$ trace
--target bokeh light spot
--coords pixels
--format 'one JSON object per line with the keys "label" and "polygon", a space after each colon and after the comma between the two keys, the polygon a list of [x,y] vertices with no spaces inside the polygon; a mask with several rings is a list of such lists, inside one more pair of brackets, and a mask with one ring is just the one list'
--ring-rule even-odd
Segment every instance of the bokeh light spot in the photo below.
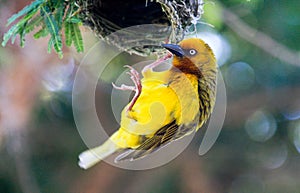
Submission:
{"label": "bokeh light spot", "polygon": [[291,110],[284,112],[283,111],[283,116],[288,120],[295,120],[300,119],[300,109],[296,110]]}
{"label": "bokeh light spot", "polygon": [[300,122],[298,122],[298,124],[297,122],[293,128],[292,140],[295,147],[299,154],[300,152]]}
{"label": "bokeh light spot", "polygon": [[273,142],[263,147],[258,157],[259,157],[260,162],[263,167],[269,169],[276,169],[282,166],[285,162],[286,161],[288,156],[288,152],[287,147],[284,142],[280,141],[276,141],[278,142]]}
{"label": "bokeh light spot", "polygon": [[250,116],[247,120],[245,124],[245,128],[247,133],[252,140],[262,142],[266,141],[271,138],[274,134],[277,128],[277,124],[273,116],[270,114],[269,113],[258,110]]}
{"label": "bokeh light spot", "polygon": [[255,81],[255,73],[252,67],[248,64],[244,62],[237,62],[232,64],[231,64],[227,70],[225,76],[228,87],[229,85],[232,89],[237,90],[246,90],[252,87]]}

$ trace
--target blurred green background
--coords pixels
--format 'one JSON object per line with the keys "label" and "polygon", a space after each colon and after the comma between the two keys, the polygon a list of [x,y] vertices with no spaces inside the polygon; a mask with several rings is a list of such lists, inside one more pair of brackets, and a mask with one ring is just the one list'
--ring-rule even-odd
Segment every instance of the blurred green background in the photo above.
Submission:
{"label": "blurred green background", "polygon": [[[218,140],[209,152],[203,156],[198,156],[198,150],[204,131],[197,133],[188,148],[173,161],[161,167],[144,171],[132,171],[115,168],[103,162],[87,171],[80,169],[77,164],[77,155],[87,148],[79,135],[73,119],[72,108],[72,84],[77,67],[84,55],[71,50],[65,50],[65,56],[62,61],[54,54],[47,54],[47,39],[35,41],[28,35],[25,48],[10,44],[4,48],[0,46],[0,193],[23,192],[41,192],[45,193],[68,192],[85,192],[172,193],[176,192],[197,193],[293,193],[300,192],[300,63],[300,11],[300,0],[228,0],[226,1],[211,1],[205,5],[205,12],[202,18],[203,23],[197,25],[198,36],[206,40],[216,53],[222,74],[226,84],[228,100],[226,119]],[[119,126],[113,120],[110,107],[100,102],[110,100],[111,83],[123,69],[122,65],[136,63],[143,58],[122,54],[112,62],[112,66],[100,80],[105,86],[95,92],[104,96],[103,101],[96,99],[99,106],[101,115],[114,130]],[[0,39],[8,29],[5,25],[7,18],[30,2],[17,0],[6,1],[0,0]],[[87,29],[83,29],[86,50],[97,41],[93,34]],[[210,23],[214,28],[205,24]]]}

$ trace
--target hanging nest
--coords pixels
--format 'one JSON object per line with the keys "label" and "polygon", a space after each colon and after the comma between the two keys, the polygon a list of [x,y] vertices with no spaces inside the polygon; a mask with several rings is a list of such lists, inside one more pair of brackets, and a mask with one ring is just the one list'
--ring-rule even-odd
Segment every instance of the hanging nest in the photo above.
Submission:
{"label": "hanging nest", "polygon": [[[142,56],[146,56],[153,53],[159,53],[161,50],[159,44],[167,40],[171,43],[176,43],[184,37],[187,28],[199,20],[203,12],[203,0],[150,0],[146,1],[136,0],[128,0],[124,1],[118,0],[77,0],[77,3],[80,9],[79,15],[83,22],[93,30],[96,35],[107,42],[116,46],[130,53],[134,53]],[[131,30],[127,27],[136,26],[138,25],[143,25],[140,28]],[[156,24],[154,25],[144,25],[145,24]]]}

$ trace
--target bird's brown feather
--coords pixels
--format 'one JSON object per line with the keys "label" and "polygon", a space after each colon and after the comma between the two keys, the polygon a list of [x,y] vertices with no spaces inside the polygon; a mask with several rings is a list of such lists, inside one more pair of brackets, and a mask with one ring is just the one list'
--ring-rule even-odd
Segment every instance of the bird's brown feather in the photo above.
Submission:
{"label": "bird's brown feather", "polygon": [[160,129],[151,137],[150,138],[146,138],[144,142],[134,150],[129,150],[122,154],[117,157],[116,160],[117,162],[127,160],[135,160],[143,157],[158,150],[159,149],[170,142],[176,134],[178,130],[179,127],[174,120],[174,121],[166,125]]}

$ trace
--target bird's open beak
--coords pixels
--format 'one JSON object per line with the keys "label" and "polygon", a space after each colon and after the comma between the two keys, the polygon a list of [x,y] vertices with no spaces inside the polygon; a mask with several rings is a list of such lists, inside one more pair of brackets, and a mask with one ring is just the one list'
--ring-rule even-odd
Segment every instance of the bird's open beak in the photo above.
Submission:
{"label": "bird's open beak", "polygon": [[162,44],[162,48],[163,47],[169,50],[170,52],[179,57],[183,57],[184,56],[184,52],[180,46],[175,44]]}

